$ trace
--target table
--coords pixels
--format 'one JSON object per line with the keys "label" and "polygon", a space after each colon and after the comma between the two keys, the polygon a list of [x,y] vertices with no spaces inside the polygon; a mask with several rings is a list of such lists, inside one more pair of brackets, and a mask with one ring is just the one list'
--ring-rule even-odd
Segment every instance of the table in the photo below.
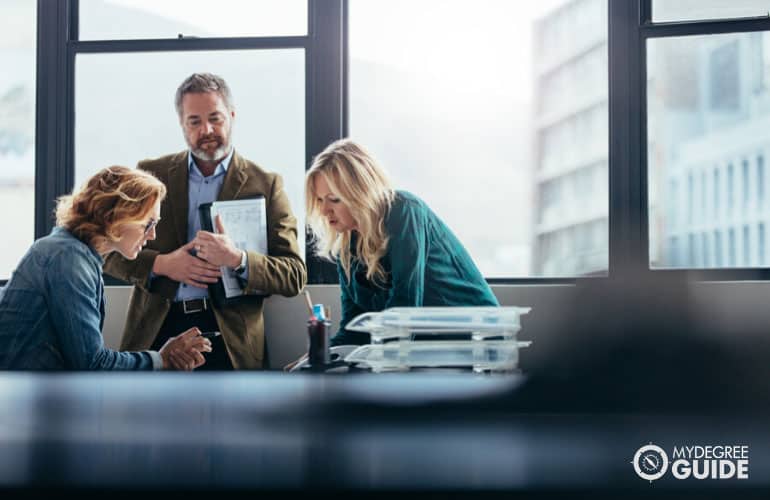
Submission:
{"label": "table", "polygon": [[[298,373],[78,373],[24,374],[0,373],[0,490],[0,494],[48,489],[82,491],[180,491],[210,494],[215,491],[257,498],[255,492],[322,489],[373,492],[464,492],[475,498],[480,493],[512,492],[571,495],[579,491],[612,498],[656,493],[656,497],[694,491],[733,498],[738,489],[742,496],[765,493],[770,483],[770,427],[762,416],[556,413],[521,409],[509,404],[527,379],[516,375],[484,375],[434,372],[381,374],[329,375]],[[638,447],[651,441],[666,446],[682,443],[736,442],[750,445],[750,478],[742,481],[678,481],[669,477],[650,483],[637,477],[630,463]]]}

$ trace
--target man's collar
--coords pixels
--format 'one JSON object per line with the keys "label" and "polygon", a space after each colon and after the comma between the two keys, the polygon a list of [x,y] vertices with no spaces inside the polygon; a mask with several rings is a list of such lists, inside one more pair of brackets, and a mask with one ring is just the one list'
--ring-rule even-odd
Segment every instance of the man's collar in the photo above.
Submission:
{"label": "man's collar", "polygon": [[[234,146],[230,152],[223,160],[219,162],[213,174],[213,175],[217,175],[221,173],[226,173],[228,169],[234,153]],[[202,175],[197,165],[194,160],[191,150],[188,150],[188,173],[192,172],[194,167],[197,172]]]}

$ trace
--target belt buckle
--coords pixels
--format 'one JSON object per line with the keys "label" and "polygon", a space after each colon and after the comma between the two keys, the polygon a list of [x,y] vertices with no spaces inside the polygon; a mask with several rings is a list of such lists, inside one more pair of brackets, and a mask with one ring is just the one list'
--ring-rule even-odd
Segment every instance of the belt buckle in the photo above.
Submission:
{"label": "belt buckle", "polygon": [[[184,314],[188,314],[200,312],[206,310],[206,303],[205,299],[191,299],[193,300],[186,301],[182,301],[183,309]],[[203,306],[202,308],[192,309],[188,309],[188,302],[193,302],[199,300],[202,302]]]}

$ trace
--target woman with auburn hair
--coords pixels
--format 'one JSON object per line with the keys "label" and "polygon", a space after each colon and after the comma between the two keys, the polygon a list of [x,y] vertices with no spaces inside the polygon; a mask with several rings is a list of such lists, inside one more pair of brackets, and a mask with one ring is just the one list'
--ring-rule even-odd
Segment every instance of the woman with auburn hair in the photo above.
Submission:
{"label": "woman with auburn hair", "polygon": [[463,245],[441,219],[419,198],[411,193],[393,188],[385,172],[365,149],[350,139],[343,139],[333,143],[317,156],[306,175],[306,205],[309,225],[313,232],[318,255],[337,262],[341,292],[341,329],[330,341],[331,345],[369,343],[369,334],[345,330],[344,325],[361,313],[401,306],[499,306],[498,301]]}
{"label": "woman with auburn hair", "polygon": [[102,275],[103,257],[115,250],[129,259],[134,259],[147,241],[155,238],[155,226],[159,220],[160,204],[166,193],[166,187],[151,174],[125,167],[114,166],[103,169],[88,180],[82,188],[59,199],[56,211],[57,224],[49,235],[36,241],[23,257],[0,295],[0,369],[53,370],[123,370],[192,369],[204,363],[202,352],[211,352],[210,342],[193,328],[169,340],[159,351],[120,352],[105,348],[101,332],[105,314],[104,285]]}

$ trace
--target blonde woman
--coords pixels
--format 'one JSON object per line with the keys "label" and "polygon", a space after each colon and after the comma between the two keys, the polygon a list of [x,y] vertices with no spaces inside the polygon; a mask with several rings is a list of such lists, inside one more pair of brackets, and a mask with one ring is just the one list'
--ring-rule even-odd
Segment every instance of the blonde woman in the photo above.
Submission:
{"label": "blonde woman", "polygon": [[463,245],[439,217],[418,197],[408,192],[394,189],[385,172],[363,147],[348,139],[342,139],[330,145],[316,157],[306,176],[306,200],[309,226],[314,232],[317,255],[337,262],[341,291],[341,329],[330,341],[331,345],[369,343],[368,334],[344,330],[344,326],[358,314],[400,306],[495,306],[499,303]]}
{"label": "blonde woman", "polygon": [[123,167],[109,167],[92,176],[82,188],[59,200],[56,211],[57,225],[49,235],[36,241],[21,260],[0,297],[0,369],[53,370],[123,370],[192,369],[204,363],[202,353],[211,351],[209,340],[200,336],[198,330],[194,328],[168,341],[159,351],[119,352],[105,348],[101,333],[105,312],[104,289],[102,267],[104,257],[115,250],[128,259],[135,259],[146,242],[155,238],[155,226],[159,220],[160,204],[166,193],[166,187],[151,174]]}

